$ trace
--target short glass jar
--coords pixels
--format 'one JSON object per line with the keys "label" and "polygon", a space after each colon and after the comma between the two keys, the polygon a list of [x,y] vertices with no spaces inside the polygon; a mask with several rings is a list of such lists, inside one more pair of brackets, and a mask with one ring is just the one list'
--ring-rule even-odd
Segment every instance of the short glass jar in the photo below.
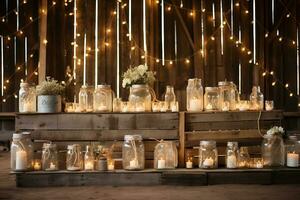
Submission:
{"label": "short glass jar", "polygon": [[81,150],[81,146],[78,144],[74,144],[72,145],[68,145],[67,150],[68,150],[67,153],[66,166],[67,170],[72,171],[78,171],[83,169],[83,158]]}
{"label": "short glass jar", "polygon": [[289,167],[299,167],[299,160],[300,148],[300,144],[298,140],[297,142],[297,137],[295,136],[290,136],[288,140],[287,140],[285,144],[286,158],[286,166]]}
{"label": "short glass jar", "polygon": [[215,141],[200,141],[199,156],[199,168],[217,168],[218,166],[218,153]]}
{"label": "short glass jar", "polygon": [[86,85],[82,85],[82,86],[79,93],[79,103],[80,111],[83,112],[92,112],[93,110],[93,97],[94,89],[93,87],[89,87]]}
{"label": "short glass jar", "polygon": [[24,83],[24,82],[20,84],[19,97],[19,112],[22,113],[29,113],[36,112],[36,90],[34,86],[30,86],[28,83]]}
{"label": "short glass jar", "polygon": [[204,104],[204,110],[207,111],[214,111],[219,110],[220,104],[219,92],[219,88],[217,87],[205,87]]}
{"label": "short glass jar", "polygon": [[112,112],[113,106],[113,92],[110,85],[98,85],[94,92],[93,99],[94,106],[93,104],[94,113],[95,112]]}
{"label": "short glass jar", "polygon": [[125,135],[124,140],[122,151],[123,167],[123,169],[128,170],[140,170],[144,169],[145,158],[144,153],[144,145],[142,140],[142,136],[138,135]]}
{"label": "short glass jar", "polygon": [[42,157],[42,169],[46,171],[51,171],[58,170],[58,158],[57,145],[52,143],[45,143],[43,144]]}
{"label": "short glass jar", "polygon": [[220,81],[222,82],[218,82],[218,84],[220,91],[220,110],[223,111],[235,110],[236,108],[235,94],[235,90],[232,82],[224,81]]}
{"label": "short glass jar", "polygon": [[226,157],[226,168],[232,169],[237,168],[238,168],[238,154],[239,156],[238,143],[236,142],[227,142]]}
{"label": "short glass jar", "polygon": [[[132,85],[132,87],[130,89],[129,101],[134,107],[135,108],[138,106],[143,105],[144,107],[143,112],[151,112],[151,105],[152,101],[151,100],[151,89],[148,85],[140,84],[135,84],[137,85]],[[134,108],[133,112],[142,112],[135,109]]]}
{"label": "short glass jar", "polygon": [[154,154],[154,168],[157,169],[174,169],[177,167],[178,163],[178,155],[177,148],[175,143],[171,141],[165,141],[161,140],[155,147]]}
{"label": "short glass jar", "polygon": [[23,134],[15,134],[17,133],[13,134],[13,140],[11,144],[11,170],[16,171],[27,171],[31,169],[32,167],[32,161],[29,159],[30,155],[30,149],[27,144],[25,140],[25,138]]}
{"label": "short glass jar", "polygon": [[203,111],[203,88],[201,83],[201,79],[194,78],[196,79],[189,79],[188,81],[188,85],[186,89],[187,97],[187,102],[186,100],[187,107],[187,111],[192,112],[196,112]]}
{"label": "short glass jar", "polygon": [[240,148],[238,156],[238,167],[241,168],[249,168],[250,160],[250,156],[248,152],[248,147],[240,147]]}

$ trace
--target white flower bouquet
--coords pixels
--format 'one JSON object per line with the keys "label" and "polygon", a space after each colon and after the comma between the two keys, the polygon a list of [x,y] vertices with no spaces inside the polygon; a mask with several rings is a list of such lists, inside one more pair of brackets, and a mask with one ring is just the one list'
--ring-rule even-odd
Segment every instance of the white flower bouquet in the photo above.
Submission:
{"label": "white flower bouquet", "polygon": [[277,127],[279,126],[275,126],[273,127],[267,131],[267,135],[273,135],[284,134],[284,130],[281,126]]}
{"label": "white flower bouquet", "polygon": [[150,85],[153,84],[156,79],[155,77],[156,73],[152,71],[148,70],[148,66],[146,65],[139,65],[139,66],[131,68],[128,69],[123,75],[122,87],[124,88],[128,88],[135,84],[146,84]]}
{"label": "white flower bouquet", "polygon": [[37,94],[38,96],[43,95],[62,95],[65,89],[65,87],[56,80],[52,79],[54,78],[46,77],[46,80],[41,83],[41,84],[37,86],[36,91],[37,89]]}

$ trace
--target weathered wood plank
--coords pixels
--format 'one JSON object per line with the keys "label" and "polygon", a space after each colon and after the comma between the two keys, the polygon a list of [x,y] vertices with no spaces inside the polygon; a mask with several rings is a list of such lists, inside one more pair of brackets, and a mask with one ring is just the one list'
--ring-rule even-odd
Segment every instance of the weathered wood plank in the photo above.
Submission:
{"label": "weathered wood plank", "polygon": [[185,136],[186,136],[185,131],[185,114],[184,112],[180,112],[179,130],[179,152],[178,150],[179,156],[179,165],[180,167],[184,167],[185,163],[185,139],[186,141]]}
{"label": "weathered wood plank", "polygon": [[27,114],[29,115],[17,115],[16,118],[16,131],[20,130],[24,130],[43,129],[57,129],[58,127],[57,117],[55,114],[43,115],[31,114]]}

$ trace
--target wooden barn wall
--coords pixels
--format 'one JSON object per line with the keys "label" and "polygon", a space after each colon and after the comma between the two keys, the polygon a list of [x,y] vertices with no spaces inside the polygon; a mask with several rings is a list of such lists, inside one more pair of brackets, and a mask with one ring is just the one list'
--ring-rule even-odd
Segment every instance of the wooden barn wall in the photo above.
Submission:
{"label": "wooden barn wall", "polygon": [[[225,25],[224,26],[224,53],[221,55],[220,6],[220,0],[183,0],[184,9],[179,8],[180,0],[165,0],[165,60],[175,59],[179,61],[171,63],[167,61],[164,67],[161,61],[157,63],[155,58],[161,58],[161,7],[156,0],[146,0],[147,6],[146,13],[147,45],[149,57],[145,58],[151,70],[156,70],[158,80],[155,84],[154,88],[159,98],[162,98],[166,85],[170,84],[174,86],[183,111],[185,102],[185,90],[188,78],[196,77],[201,78],[204,86],[216,86],[218,81],[225,80],[231,80],[238,84],[239,76],[239,62],[242,67],[242,98],[247,98],[253,85],[260,85],[267,99],[275,99],[275,108],[283,108],[290,111],[297,109],[298,97],[289,98],[289,93],[278,81],[274,88],[271,84],[275,79],[271,76],[262,77],[263,70],[274,71],[276,79],[283,83],[289,82],[289,87],[296,95],[296,58],[297,54],[296,47],[291,41],[296,41],[296,30],[299,26],[300,10],[300,2],[296,0],[275,0],[275,23],[272,24],[271,0],[256,0],[256,39],[256,46],[258,67],[255,63],[249,63],[253,56],[241,51],[241,47],[237,48],[235,42],[238,38],[240,26],[242,43],[253,53],[253,15],[252,0],[234,1],[234,41],[230,40],[230,34],[231,0],[222,0]],[[46,74],[62,81],[70,80],[66,72],[73,69],[73,11],[74,1],[67,1],[67,7],[64,1],[56,1],[56,6],[52,8],[52,1],[48,1],[47,47]],[[99,11],[98,80],[98,84],[105,83],[110,84],[116,92],[116,75],[117,69],[116,50],[116,17],[113,13],[116,9],[116,1],[104,0],[99,0]],[[77,54],[82,63],[76,69],[77,78],[69,83],[67,94],[67,100],[73,100],[73,91],[78,92],[83,79],[83,42],[84,34],[87,33],[87,44],[92,50],[88,52],[87,63],[87,81],[89,85],[94,85],[95,73],[95,48],[94,44],[95,26],[95,0],[91,1],[77,0]],[[127,5],[124,9],[120,8],[120,75],[131,66],[136,66],[145,62],[143,50],[143,0],[132,0],[132,42],[128,41],[128,0],[123,0]],[[17,34],[17,63],[14,63],[13,52],[13,35],[10,41],[5,39],[5,59],[4,63],[5,71],[5,79],[11,77],[3,98],[18,91],[20,79],[24,77],[24,67],[17,71],[17,66],[24,61],[24,36],[28,36],[29,42],[28,49],[32,49],[35,55],[28,63],[29,74],[35,70],[38,64],[38,49],[39,45],[38,20],[25,28],[23,35]],[[20,27],[29,22],[29,16],[38,16],[41,0],[28,0],[27,4],[20,6]],[[0,35],[6,36],[16,31],[16,15],[9,15],[8,22],[0,24]],[[1,107],[1,111],[14,111],[17,107],[17,100],[11,97]],[[5,0],[0,0],[0,16],[5,15]],[[121,98],[126,99],[128,95],[128,90],[120,88]],[[214,2],[216,14],[215,25],[212,21],[212,6]],[[9,10],[16,9],[16,1],[9,1]],[[177,57],[175,53],[175,23],[177,28]],[[37,77],[33,75],[28,80],[37,83]],[[283,38],[282,42],[278,41],[277,29]],[[172,4],[177,5],[169,11],[167,7]],[[197,10],[192,17],[189,9]],[[204,48],[202,44],[202,33],[205,39]],[[204,31],[202,31],[201,22],[203,18]],[[188,65],[185,61],[186,57],[191,61]],[[287,13],[291,13],[291,17],[287,18]],[[135,50],[131,50],[131,46],[135,46]],[[247,15],[244,10],[250,10]],[[267,32],[269,37],[264,37]],[[212,35],[216,40],[211,40]],[[204,8],[206,12],[201,12]],[[111,28],[111,32],[106,31]],[[236,3],[240,4],[237,8]],[[127,22],[124,26],[123,21]]]}

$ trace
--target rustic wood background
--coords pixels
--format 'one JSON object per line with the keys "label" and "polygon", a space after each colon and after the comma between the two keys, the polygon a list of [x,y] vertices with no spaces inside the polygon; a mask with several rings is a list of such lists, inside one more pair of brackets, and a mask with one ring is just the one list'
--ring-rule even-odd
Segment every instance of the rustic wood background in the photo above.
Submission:
{"label": "rustic wood background", "polygon": [[[167,62],[165,67],[148,57],[147,61],[151,69],[157,71],[158,80],[154,87],[159,97],[163,94],[167,84],[174,85],[178,98],[181,102],[181,109],[184,109],[185,91],[188,78],[197,77],[202,79],[204,86],[216,86],[217,82],[225,79],[234,81],[238,85],[238,64],[240,59],[242,64],[242,94],[246,97],[251,91],[252,85],[261,85],[267,99],[274,99],[276,107],[291,111],[297,108],[298,97],[289,98],[289,92],[279,85],[271,87],[272,77],[262,78],[263,69],[275,72],[276,77],[284,83],[288,82],[292,91],[296,92],[296,47],[292,45],[290,41],[296,41],[296,29],[299,25],[300,13],[300,1],[294,0],[275,0],[275,25],[271,24],[271,0],[256,1],[257,33],[257,59],[259,63],[259,67],[249,63],[250,56],[240,51],[230,39],[230,31],[226,25],[224,29],[224,56],[220,51],[220,0],[183,0],[184,8],[200,10],[205,7],[206,13],[195,12],[195,16],[191,17],[188,10],[172,7],[171,12],[165,11],[165,51],[166,59],[174,59],[174,26],[175,20],[177,25],[178,47],[178,59],[182,58],[180,62],[175,62],[171,65]],[[55,7],[51,9],[52,1],[48,1],[47,32],[47,59],[46,74],[52,76],[61,81],[67,79],[66,74],[67,69],[73,67],[73,16],[68,14],[73,11],[73,0],[66,7],[64,1],[57,1]],[[99,62],[98,71],[99,83],[109,83],[116,91],[116,18],[112,13],[116,8],[116,1],[99,0]],[[17,66],[24,62],[24,36],[28,37],[29,44],[28,48],[35,56],[29,60],[28,67],[29,75],[38,67],[39,39],[39,20],[25,27],[23,35],[17,35],[17,64],[14,64],[13,35],[10,40],[5,38],[5,50],[4,54],[5,80],[11,77],[3,98],[18,92],[20,79],[24,78],[24,66],[16,73]],[[141,57],[143,53],[137,47],[143,47],[142,1],[132,0],[132,29],[134,42],[129,43],[126,35],[128,31],[127,25],[120,24],[120,47],[120,73],[122,74],[130,65],[134,66],[145,62]],[[83,64],[83,35],[87,32],[87,44],[94,50],[95,1],[89,1],[77,0],[77,31],[81,35],[77,38],[78,48],[77,53]],[[148,54],[154,57],[161,57],[161,28],[160,24],[161,14],[160,7],[155,0],[147,0],[147,39]],[[238,39],[238,27],[241,26],[242,34],[242,41],[253,53],[252,26],[252,0],[246,1],[233,1],[240,2],[240,7],[234,7],[234,36]],[[29,16],[38,17],[41,0],[28,0],[26,4],[20,6],[20,28],[29,22]],[[16,31],[16,14],[11,14],[5,23],[0,22],[0,35],[7,36]],[[87,59],[87,82],[94,86],[94,52],[92,51]],[[7,102],[1,104],[1,111],[12,111],[17,110],[17,100],[12,97],[7,98]],[[201,17],[204,17],[204,34],[206,42],[204,57],[200,55],[201,43]],[[223,9],[225,20],[230,21],[230,0],[223,0]],[[82,83],[82,75],[83,65],[77,67],[76,92]],[[128,19],[128,0],[123,0],[127,5],[126,9],[121,9],[120,18],[121,22]],[[216,27],[211,24],[212,8],[213,1],[215,3],[216,17]],[[5,0],[0,0],[0,16],[5,15]],[[67,99],[72,100],[74,87],[72,82],[68,90]],[[165,0],[167,6],[173,4],[180,5],[180,0]],[[9,1],[9,10],[16,9],[16,1]],[[185,63],[184,58],[194,54],[189,65]],[[121,89],[121,97],[127,98],[128,90]],[[284,41],[279,42],[276,33],[277,28]],[[37,82],[37,76],[28,77],[30,82]],[[214,32],[215,41],[208,40]],[[132,45],[136,45],[136,49],[132,52],[130,49]],[[292,17],[286,19],[286,14],[290,12]],[[267,29],[270,37],[264,38]],[[104,46],[105,42],[111,43],[109,47]],[[250,10],[248,15],[244,13],[246,9]],[[110,33],[106,32],[107,27],[111,29]]]}

